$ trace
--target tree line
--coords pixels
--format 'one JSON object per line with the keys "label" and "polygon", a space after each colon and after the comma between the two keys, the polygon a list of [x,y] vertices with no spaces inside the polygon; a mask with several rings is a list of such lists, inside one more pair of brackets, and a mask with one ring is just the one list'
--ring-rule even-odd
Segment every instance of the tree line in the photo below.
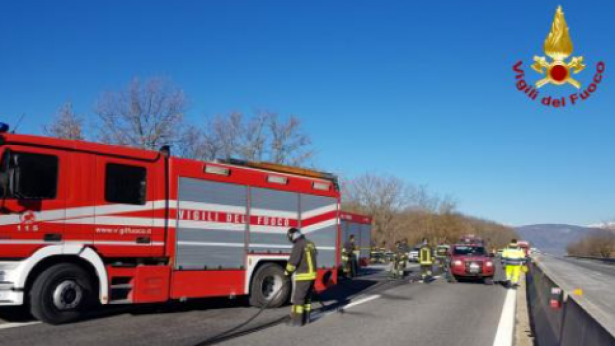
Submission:
{"label": "tree line", "polygon": [[615,258],[615,234],[613,230],[605,229],[603,230],[597,230],[568,245],[567,250],[568,254],[574,256],[585,256],[609,258]]}
{"label": "tree line", "polygon": [[[43,131],[46,135],[65,139],[88,140],[152,150],[157,150],[164,145],[170,145],[177,155],[188,158],[206,160],[237,158],[254,161],[265,161],[282,164],[295,165],[310,165],[314,154],[310,136],[305,132],[299,119],[295,116],[281,117],[276,112],[264,111],[257,111],[248,116],[239,112],[231,112],[203,118],[200,123],[190,122],[185,117],[189,102],[183,90],[166,78],[154,77],[142,81],[136,77],[122,90],[103,92],[95,102],[92,113],[88,116],[76,113],[70,102],[65,103],[52,118],[50,123],[44,126]],[[87,131],[86,122],[93,126],[93,131]]]}
{"label": "tree line", "polygon": [[395,176],[368,173],[342,182],[343,192],[343,209],[353,212],[371,215],[373,219],[372,240],[375,245],[392,249],[395,242],[406,238],[410,244],[416,244],[426,237],[432,244],[445,243],[450,244],[456,242],[463,235],[473,234],[485,240],[490,248],[502,248],[518,235],[512,228],[495,222],[466,215],[456,210],[457,202],[450,196],[440,196],[431,192],[424,186],[411,184]]}

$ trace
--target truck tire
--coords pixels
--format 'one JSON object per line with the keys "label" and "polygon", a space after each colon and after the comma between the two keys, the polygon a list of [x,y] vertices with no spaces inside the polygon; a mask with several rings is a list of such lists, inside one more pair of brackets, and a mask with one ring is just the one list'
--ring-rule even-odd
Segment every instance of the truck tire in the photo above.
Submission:
{"label": "truck tire", "polygon": [[268,263],[259,268],[253,277],[251,287],[249,301],[252,306],[259,308],[267,307],[268,308],[276,308],[281,306],[288,301],[291,288],[291,281],[284,273],[284,271],[281,266],[272,263]]}
{"label": "truck tire", "polygon": [[94,286],[90,275],[83,269],[75,264],[65,263],[51,266],[41,273],[35,280],[29,293],[30,311],[34,317],[43,322],[51,324],[61,324],[73,321],[79,319],[87,309],[92,306],[95,300]]}

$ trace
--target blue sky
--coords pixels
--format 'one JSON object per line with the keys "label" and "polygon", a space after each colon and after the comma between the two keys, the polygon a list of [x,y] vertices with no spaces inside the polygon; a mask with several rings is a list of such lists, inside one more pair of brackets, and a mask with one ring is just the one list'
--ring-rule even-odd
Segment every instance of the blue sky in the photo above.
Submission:
{"label": "blue sky", "polygon": [[[195,123],[210,115],[236,110],[265,109],[301,117],[318,150],[317,165],[345,176],[354,176],[367,171],[394,174],[416,184],[427,184],[432,191],[455,196],[464,212],[515,225],[546,222],[586,224],[615,218],[615,117],[615,99],[611,79],[615,28],[615,1],[437,1],[430,2],[396,1],[26,1],[0,3],[0,118],[12,122],[24,112],[27,116],[19,132],[40,134],[43,123],[66,101],[72,101],[78,113],[91,114],[95,100],[102,91],[122,89],[133,77],[166,76],[182,87],[190,99],[189,119]],[[574,55],[584,55],[588,68],[577,77],[585,85],[591,80],[597,61],[606,61],[606,72],[597,92],[583,104],[563,109],[549,109],[529,100],[515,89],[512,65],[522,59],[530,82],[539,77],[528,68],[534,55],[544,55],[542,47],[558,3],[563,6],[575,46]],[[570,94],[574,88],[546,86],[543,93]]]}

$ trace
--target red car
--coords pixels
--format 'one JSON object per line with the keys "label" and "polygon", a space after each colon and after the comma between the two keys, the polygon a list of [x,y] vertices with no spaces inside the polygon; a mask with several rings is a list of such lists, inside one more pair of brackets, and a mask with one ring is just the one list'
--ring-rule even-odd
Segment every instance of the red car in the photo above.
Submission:
{"label": "red car", "polygon": [[462,244],[454,244],[450,251],[451,260],[450,265],[450,269],[452,274],[455,279],[471,279],[482,280],[487,284],[493,284],[493,279],[495,272],[495,268],[494,263],[485,248],[484,244],[480,243],[464,243]]}

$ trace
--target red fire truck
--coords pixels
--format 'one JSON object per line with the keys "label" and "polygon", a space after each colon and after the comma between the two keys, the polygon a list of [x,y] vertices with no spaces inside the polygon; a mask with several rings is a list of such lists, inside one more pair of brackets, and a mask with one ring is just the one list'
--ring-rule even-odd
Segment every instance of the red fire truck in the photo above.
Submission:
{"label": "red fire truck", "polygon": [[36,319],[55,324],[76,320],[84,311],[98,304],[128,304],[161,302],[202,297],[215,297],[247,295],[254,306],[279,306],[285,303],[291,291],[291,282],[282,273],[291,248],[285,234],[289,227],[299,227],[318,247],[318,290],[336,283],[339,263],[339,192],[335,177],[325,173],[277,165],[240,162],[205,162],[172,157],[167,147],[158,152],[78,141],[62,140],[35,136],[0,133],[0,306],[28,305]]}
{"label": "red fire truck", "polygon": [[355,244],[358,249],[357,257],[359,266],[366,267],[369,263],[371,248],[371,230],[372,218],[368,216],[347,212],[340,212],[342,244],[346,242],[351,234],[355,236]]}

